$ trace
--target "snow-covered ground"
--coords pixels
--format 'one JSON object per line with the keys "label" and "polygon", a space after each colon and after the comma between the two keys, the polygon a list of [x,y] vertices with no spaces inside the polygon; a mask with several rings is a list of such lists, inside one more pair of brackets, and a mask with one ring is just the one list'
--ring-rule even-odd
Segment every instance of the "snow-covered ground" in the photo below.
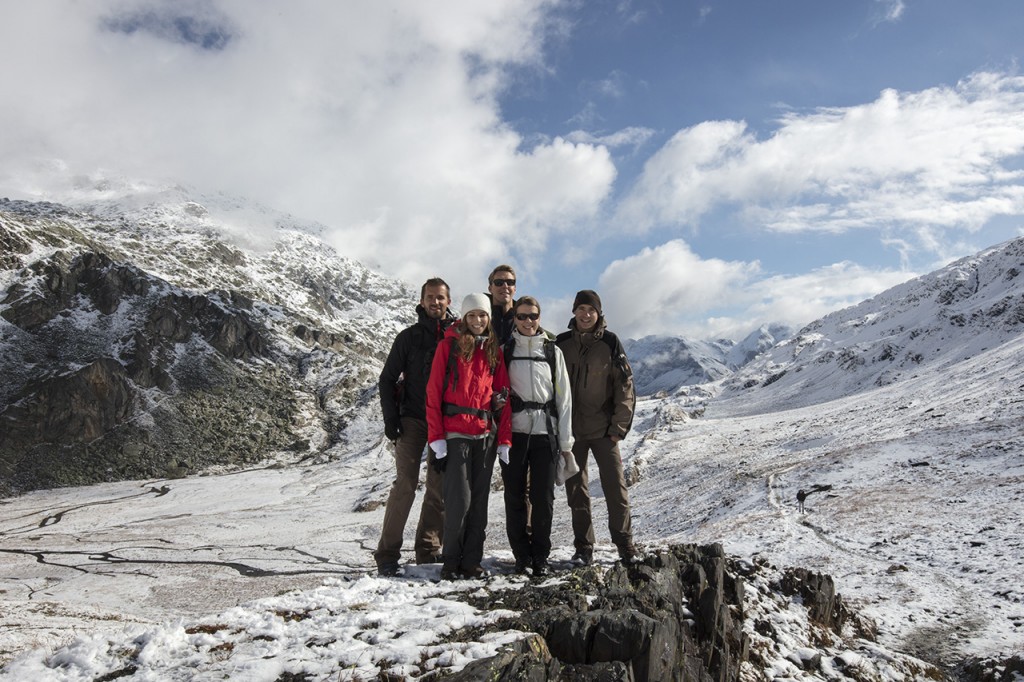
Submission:
{"label": "snow-covered ground", "polygon": [[[387,667],[398,673],[460,664],[491,653],[516,632],[470,644],[445,642],[448,632],[493,618],[445,595],[484,587],[480,581],[433,583],[439,567],[412,567],[404,581],[375,578],[372,557],[384,509],[354,510],[384,499],[391,475],[389,450],[377,440],[379,426],[372,408],[353,422],[345,455],[328,464],[38,492],[0,502],[0,660],[8,661],[3,679],[90,679],[119,670],[135,679],[276,679],[284,672],[303,671],[314,679],[356,679]],[[937,367],[893,384],[811,407],[778,412],[743,396],[710,402],[700,418],[684,394],[642,401],[623,455],[639,479],[631,488],[636,538],[649,549],[674,542],[722,542],[729,553],[833,574],[844,598],[878,623],[881,645],[947,664],[969,656],[1004,657],[1024,651],[1024,396],[1024,338],[1018,338],[950,367]],[[487,554],[494,587],[526,584],[509,576],[500,492],[492,494]],[[566,561],[572,551],[568,512],[561,489],[556,491],[555,561]],[[609,542],[598,483],[594,484],[598,542]],[[803,513],[798,509],[797,492],[824,488],[807,496]],[[610,565],[615,556],[606,543],[597,557]]]}

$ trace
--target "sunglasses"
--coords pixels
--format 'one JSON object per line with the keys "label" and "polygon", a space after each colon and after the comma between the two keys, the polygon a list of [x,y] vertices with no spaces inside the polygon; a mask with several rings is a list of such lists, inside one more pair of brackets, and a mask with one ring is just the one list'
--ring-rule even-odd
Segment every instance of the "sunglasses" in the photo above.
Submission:
{"label": "sunglasses", "polygon": [[510,287],[516,287],[516,279],[503,279],[497,278],[492,281],[492,285],[497,286],[501,286],[506,285]]}
{"label": "sunglasses", "polygon": [[517,313],[515,316],[517,320],[522,321],[528,320],[535,321],[540,319],[540,313]]}

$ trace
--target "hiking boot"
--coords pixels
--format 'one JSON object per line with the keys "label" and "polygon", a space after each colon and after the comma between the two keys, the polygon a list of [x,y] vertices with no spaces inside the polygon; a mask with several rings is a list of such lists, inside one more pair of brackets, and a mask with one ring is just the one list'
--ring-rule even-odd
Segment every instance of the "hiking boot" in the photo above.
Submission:
{"label": "hiking boot", "polygon": [[385,562],[378,565],[377,572],[379,576],[386,577],[396,577],[402,575],[402,570],[398,562]]}
{"label": "hiking boot", "polygon": [[544,577],[550,575],[551,571],[550,565],[546,559],[542,559],[533,561],[533,577]]}
{"label": "hiking boot", "polygon": [[637,563],[640,559],[633,544],[621,546],[618,549],[619,556],[622,563],[627,564]]}
{"label": "hiking boot", "polygon": [[445,581],[456,581],[462,578],[462,575],[458,568],[450,565],[444,565],[440,572],[440,580]]}
{"label": "hiking boot", "polygon": [[428,554],[426,555],[417,555],[416,560],[416,564],[420,565],[424,565],[442,563],[442,558],[440,554]]}
{"label": "hiking boot", "polygon": [[571,563],[577,566],[587,566],[591,564],[593,560],[593,555],[592,550],[577,550],[571,559]]}
{"label": "hiking boot", "polygon": [[526,559],[518,558],[515,562],[515,566],[514,570],[515,574],[520,575],[528,575],[528,571],[529,563]]}
{"label": "hiking boot", "polygon": [[490,573],[481,566],[476,566],[466,569],[462,569],[461,573],[464,578],[469,579],[481,579],[489,577]]}

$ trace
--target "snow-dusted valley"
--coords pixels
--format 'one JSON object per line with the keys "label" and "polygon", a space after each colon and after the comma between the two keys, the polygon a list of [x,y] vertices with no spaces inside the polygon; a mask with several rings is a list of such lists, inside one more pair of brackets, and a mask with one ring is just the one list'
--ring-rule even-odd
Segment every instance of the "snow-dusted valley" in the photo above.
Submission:
{"label": "snow-dusted valley", "polygon": [[[15,680],[174,679],[316,680],[431,679],[492,655],[526,634],[502,624],[516,609],[481,608],[482,594],[550,589],[579,579],[568,567],[572,537],[563,493],[556,490],[555,563],[564,569],[543,584],[512,576],[500,492],[492,493],[486,581],[436,582],[438,566],[411,567],[403,580],[377,578],[372,559],[393,467],[377,411],[374,381],[393,334],[409,321],[418,289],[373,273],[323,247],[314,227],[233,201],[172,191],[61,206],[6,202],[0,210],[0,420],[0,477],[0,588],[0,678]],[[997,246],[797,330],[764,329],[740,345],[649,338],[630,343],[631,359],[653,396],[642,398],[625,450],[637,540],[650,555],[676,544],[720,544],[746,578],[744,631],[751,659],[729,679],[924,679],[945,675],[997,680],[1024,678],[1024,276],[1024,238]],[[856,618],[831,636],[810,620],[802,600],[778,590],[786,566],[828,573]],[[57,399],[79,385],[66,380],[105,357],[119,366],[106,380],[124,391],[118,409],[90,411]],[[236,458],[206,426],[211,420],[231,434],[254,432]],[[599,542],[608,542],[599,484],[593,483]],[[63,415],[39,434],[29,428],[40,415]],[[597,557],[602,568],[613,568],[614,548],[607,543]],[[54,478],[46,463],[83,461]],[[269,227],[253,242],[247,222]],[[84,425],[97,431],[88,441],[74,435]]]}

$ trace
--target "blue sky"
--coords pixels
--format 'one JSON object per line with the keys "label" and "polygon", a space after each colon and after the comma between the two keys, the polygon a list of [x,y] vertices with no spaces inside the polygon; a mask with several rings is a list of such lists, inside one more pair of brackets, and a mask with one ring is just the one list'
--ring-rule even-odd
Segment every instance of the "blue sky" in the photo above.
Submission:
{"label": "blue sky", "polygon": [[0,122],[0,194],[55,200],[100,198],[115,178],[232,193],[323,224],[338,251],[415,284],[436,273],[451,281],[455,299],[482,287],[492,265],[508,261],[519,269],[519,292],[541,298],[548,328],[561,329],[577,288],[599,290],[611,327],[626,337],[665,332],[697,338],[741,337],[762,323],[783,322],[795,327],[985,247],[1024,234],[1024,81],[1019,68],[1024,15],[1018,1],[751,0],[746,2],[414,1],[276,3],[268,0],[56,0],[13,5],[0,28],[0,56],[9,67]]}

